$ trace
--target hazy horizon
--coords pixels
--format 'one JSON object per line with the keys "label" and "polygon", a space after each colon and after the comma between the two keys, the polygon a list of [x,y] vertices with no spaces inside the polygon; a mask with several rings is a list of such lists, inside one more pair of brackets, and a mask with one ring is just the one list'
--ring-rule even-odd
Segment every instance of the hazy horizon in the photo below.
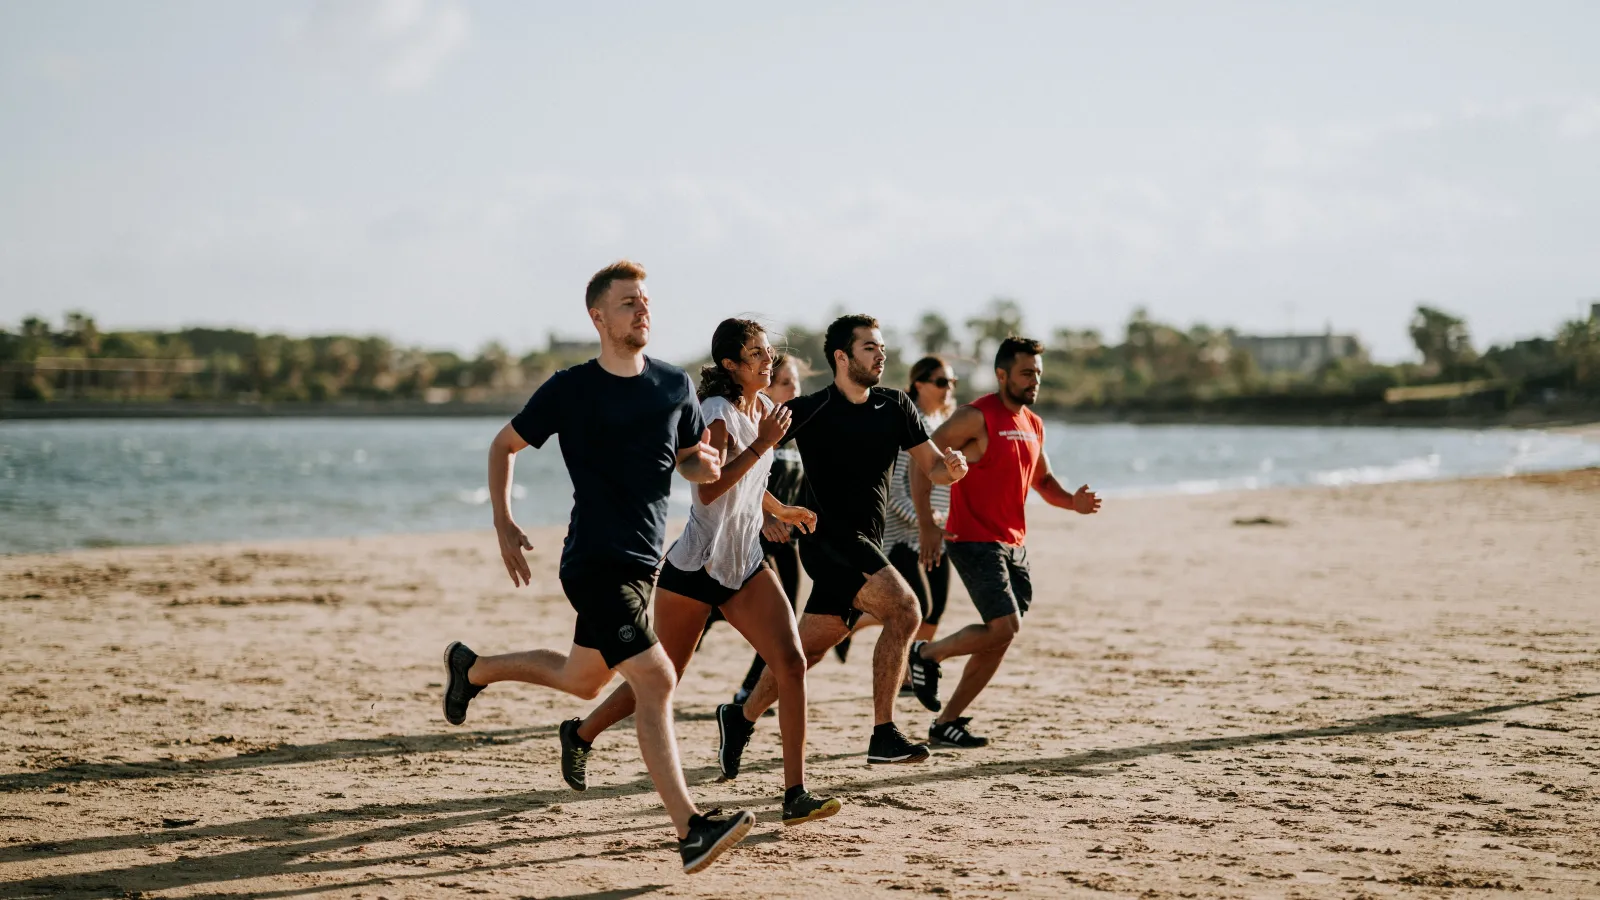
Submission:
{"label": "hazy horizon", "polygon": [[470,352],[495,339],[520,352],[544,346],[546,334],[588,338],[580,291],[594,269],[626,255],[647,265],[656,309],[654,353],[679,360],[701,354],[715,321],[735,313],[817,328],[835,307],[870,312],[904,333],[926,309],[959,324],[998,295],[1019,300],[1034,334],[1091,326],[1115,341],[1134,306],[1172,324],[1359,334],[1380,361],[1411,356],[1405,321],[1419,301],[1465,316],[1479,347],[1552,332],[1600,294],[1600,61],[1592,51],[1600,9],[1590,4],[1357,3],[1301,9],[1256,3],[1088,5],[815,4],[791,13],[730,3],[556,7],[443,0],[289,3],[0,4],[0,323],[81,308],[109,328],[235,327],[290,333],[378,333],[400,343]]}

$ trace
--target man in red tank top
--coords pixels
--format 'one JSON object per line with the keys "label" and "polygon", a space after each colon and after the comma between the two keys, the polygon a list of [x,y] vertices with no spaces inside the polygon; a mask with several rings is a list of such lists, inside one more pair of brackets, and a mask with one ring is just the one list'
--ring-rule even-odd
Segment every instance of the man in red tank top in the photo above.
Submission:
{"label": "man in red tank top", "polygon": [[[930,728],[930,744],[961,748],[986,746],[989,739],[971,734],[967,727],[971,717],[961,716],[996,673],[1031,603],[1032,589],[1025,547],[1025,502],[1031,488],[1052,505],[1089,515],[1099,511],[1101,501],[1086,485],[1071,493],[1053,475],[1044,448],[1044,425],[1029,407],[1036,401],[1042,374],[1042,345],[1037,341],[1012,337],[1001,343],[994,362],[999,389],[960,409],[931,436],[936,446],[961,451],[970,462],[966,477],[951,487],[951,504],[945,529],[935,524],[931,502],[931,482],[913,473],[912,494],[919,515],[921,560],[926,567],[937,563],[940,552],[947,552],[984,622],[966,627],[938,641],[912,644],[909,663],[912,685],[924,707],[940,713]],[[969,656],[954,694],[942,707],[938,696],[939,662],[957,656]]]}

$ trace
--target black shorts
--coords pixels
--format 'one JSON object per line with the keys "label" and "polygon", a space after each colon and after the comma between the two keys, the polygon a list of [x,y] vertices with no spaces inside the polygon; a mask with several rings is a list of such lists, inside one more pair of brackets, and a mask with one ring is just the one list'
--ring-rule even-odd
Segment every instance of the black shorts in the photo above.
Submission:
{"label": "black shorts", "polygon": [[991,542],[952,542],[946,542],[946,553],[968,591],[985,624],[1013,614],[1023,615],[1028,611],[1032,596],[1031,578],[1025,547]]}
{"label": "black shorts", "polygon": [[808,614],[836,616],[844,620],[847,627],[853,627],[862,612],[854,606],[855,598],[869,578],[890,565],[883,548],[868,538],[858,536],[841,540],[820,537],[814,534],[807,537],[800,545],[800,556],[805,569],[812,581],[812,588],[804,612]]}
{"label": "black shorts", "polygon": [[578,614],[573,640],[574,645],[595,649],[600,652],[608,667],[612,668],[655,645],[658,641],[648,619],[648,608],[655,581],[655,568],[640,563],[612,562],[601,565],[590,565],[562,572],[560,578],[565,595]]}
{"label": "black shorts", "polygon": [[719,607],[734,596],[760,574],[765,562],[738,588],[729,588],[719,582],[702,568],[691,571],[680,570],[669,561],[664,561],[656,587],[687,597],[715,608]]}

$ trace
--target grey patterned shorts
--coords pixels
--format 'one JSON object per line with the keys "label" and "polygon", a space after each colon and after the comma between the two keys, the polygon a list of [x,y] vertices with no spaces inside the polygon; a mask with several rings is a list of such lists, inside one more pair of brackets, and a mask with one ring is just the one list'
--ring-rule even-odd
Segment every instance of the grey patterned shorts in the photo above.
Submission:
{"label": "grey patterned shorts", "polygon": [[985,623],[1014,614],[1023,615],[1028,611],[1032,597],[1031,575],[1027,562],[1026,548],[993,542],[950,542],[945,545],[947,553]]}

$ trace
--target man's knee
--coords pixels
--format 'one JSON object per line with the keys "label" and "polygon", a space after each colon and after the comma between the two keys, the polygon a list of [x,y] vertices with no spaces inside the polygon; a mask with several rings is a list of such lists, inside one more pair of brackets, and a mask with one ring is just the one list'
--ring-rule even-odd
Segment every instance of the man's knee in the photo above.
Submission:
{"label": "man's knee", "polygon": [[570,685],[570,692],[581,699],[591,701],[598,698],[609,681],[609,677],[602,679],[586,679]]}
{"label": "man's knee", "polygon": [[637,701],[647,703],[670,702],[677,680],[677,674],[670,660],[656,648],[624,661],[620,668],[623,676],[632,689]]}
{"label": "man's knee", "polygon": [[1021,617],[1017,614],[1012,614],[987,623],[987,627],[995,644],[1008,644],[1020,633],[1021,625]]}

